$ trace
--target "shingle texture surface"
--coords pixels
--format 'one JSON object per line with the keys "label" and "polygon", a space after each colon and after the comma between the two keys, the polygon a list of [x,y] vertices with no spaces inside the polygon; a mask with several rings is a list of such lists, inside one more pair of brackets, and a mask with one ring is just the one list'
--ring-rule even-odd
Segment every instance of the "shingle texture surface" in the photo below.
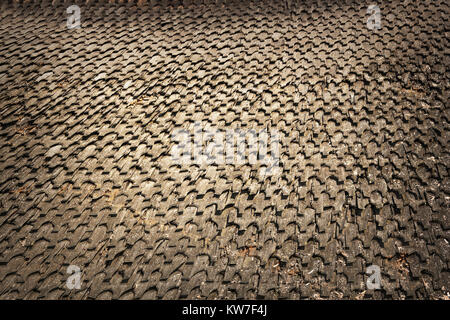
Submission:
{"label": "shingle texture surface", "polygon": [[[227,299],[384,298],[449,298],[450,219],[449,138],[449,1],[379,1],[382,29],[370,30],[367,25],[369,1],[279,1],[191,2],[131,4],[81,3],[81,29],[66,28],[68,2],[0,2],[0,298],[51,299]],[[276,129],[280,134],[280,173],[259,176],[257,164],[182,164],[171,158],[172,134],[179,127],[192,132],[197,122],[223,130],[232,129],[249,130]],[[368,290],[366,268],[377,264],[381,271],[381,290]],[[81,289],[67,289],[68,265],[81,267]]]}

